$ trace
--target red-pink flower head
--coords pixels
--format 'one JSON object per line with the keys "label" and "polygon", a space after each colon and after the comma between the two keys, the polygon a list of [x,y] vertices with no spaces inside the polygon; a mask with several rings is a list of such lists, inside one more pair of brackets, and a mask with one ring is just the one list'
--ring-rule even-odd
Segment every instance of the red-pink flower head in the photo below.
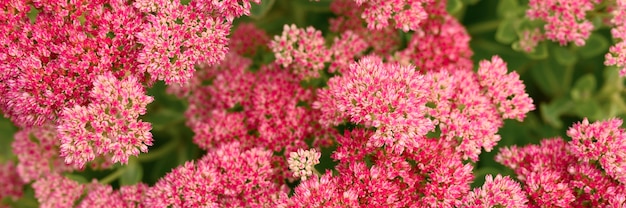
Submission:
{"label": "red-pink flower head", "polygon": [[330,30],[333,32],[343,33],[348,31],[352,31],[364,40],[368,47],[372,47],[374,53],[381,56],[386,55],[396,49],[400,43],[401,39],[396,29],[392,27],[385,27],[378,30],[372,30],[368,29],[367,25],[361,17],[365,7],[357,5],[353,0],[336,0],[331,2],[330,7],[331,11],[339,17],[330,20]]}
{"label": "red-pink flower head", "polygon": [[386,64],[378,57],[369,56],[363,58],[358,62],[351,65],[348,71],[341,76],[331,78],[328,82],[328,89],[319,90],[319,99],[312,106],[322,111],[322,117],[320,123],[327,125],[337,125],[338,118],[347,118],[352,122],[376,128],[376,132],[369,141],[370,145],[379,147],[384,146],[399,153],[409,146],[415,148],[419,146],[415,138],[423,136],[434,128],[432,121],[425,117],[426,110],[427,94],[423,77],[417,73],[412,66],[401,66],[397,64]]}
{"label": "red-pink flower head", "polygon": [[507,69],[506,64],[499,56],[494,56],[490,61],[484,60],[479,63],[478,76],[479,81],[482,88],[497,108],[504,119],[516,119],[521,122],[525,117],[526,113],[535,109],[533,101],[525,91],[525,86],[520,79],[518,74],[514,71],[507,74]]}
{"label": "red-pink flower head", "polygon": [[132,208],[145,207],[141,204],[143,203],[145,193],[148,188],[147,184],[140,183],[135,185],[129,186],[123,186],[118,190],[113,190],[110,185],[103,185],[94,180],[92,183],[86,186],[87,193],[80,203],[77,207],[81,208],[98,207],[115,207]]}
{"label": "red-pink flower head", "polygon": [[52,173],[60,173],[64,171],[69,171],[73,169],[72,167],[65,164],[62,158],[58,157],[60,153],[59,148],[61,142],[55,127],[51,125],[47,125],[40,127],[34,127],[23,129],[15,134],[15,138],[12,147],[13,152],[17,157],[19,162],[17,166],[17,170],[22,180],[27,183],[49,174]]}
{"label": "red-pink flower head", "polygon": [[256,207],[270,203],[271,199],[275,198],[284,191],[272,180],[276,173],[271,166],[270,159],[273,153],[259,148],[245,150],[236,142],[223,145],[210,151],[203,158],[196,162],[188,162],[184,165],[173,170],[161,179],[147,191],[144,205],[148,207],[165,207],[169,206],[178,207],[230,207],[251,206]]}
{"label": "red-pink flower head", "polygon": [[39,179],[32,184],[34,191],[35,198],[38,200],[40,207],[45,208],[69,207],[73,207],[75,203],[81,196],[86,185],[79,184],[78,182],[69,179],[57,174],[51,174]]}
{"label": "red-pink flower head", "polygon": [[427,4],[431,4],[435,0],[354,0],[356,4],[364,8],[362,16],[361,17],[367,22],[369,30],[378,30],[390,26],[390,20],[392,20],[395,28],[400,29],[406,32],[410,30],[417,31],[419,30],[420,23],[426,19],[428,15],[424,8]]}
{"label": "red-pink flower head", "polygon": [[589,36],[594,28],[592,23],[586,19],[587,12],[593,10],[594,3],[599,3],[599,0],[529,0],[529,9],[526,11],[526,15],[532,20],[539,19],[545,21],[545,26],[544,26],[546,38],[558,42],[562,45],[572,42],[579,46],[585,45],[585,41]]}
{"label": "red-pink flower head", "polygon": [[25,13],[20,13],[21,16],[1,15],[0,21],[7,22],[6,26],[0,27],[0,41],[3,52],[0,52],[0,110],[17,125],[22,127],[39,126],[49,122],[55,122],[62,108],[90,103],[88,93],[96,76],[109,71],[120,77],[129,74],[140,77],[144,73],[136,68],[138,51],[134,34],[138,31],[141,24],[141,14],[124,0],[112,0],[110,1],[83,1],[70,3],[65,1],[34,1],[33,6],[40,11],[32,24]]}
{"label": "red-pink flower head", "polygon": [[126,163],[131,155],[137,156],[141,152],[147,152],[148,146],[152,145],[151,124],[137,119],[146,112],[146,105],[152,102],[153,98],[145,95],[145,90],[135,77],[131,76],[120,81],[111,74],[106,74],[102,76],[98,76],[90,93],[93,102],[86,106],[78,105],[64,110],[60,119],[58,130],[61,141],[61,156],[65,158],[66,163],[73,164],[80,169],[88,162],[99,156],[104,156],[114,162]]}
{"label": "red-pink flower head", "polygon": [[286,68],[292,69],[294,74],[298,75],[301,79],[314,78],[319,77],[319,71],[324,69],[324,63],[330,61],[331,56],[331,52],[326,48],[325,41],[320,31],[316,30],[312,27],[308,27],[305,29],[298,28],[294,25],[284,25],[282,36],[275,36],[273,41],[270,42],[270,47],[274,53],[276,58],[276,62]]}
{"label": "red-pink flower head", "polygon": [[361,37],[355,33],[351,31],[345,31],[339,36],[334,38],[334,41],[332,45],[329,50],[332,54],[331,62],[328,70],[331,73],[337,72],[342,73],[348,70],[350,64],[354,61],[355,57],[360,57],[364,51],[368,48],[368,44]]}
{"label": "red-pink flower head", "polygon": [[527,207],[528,200],[526,194],[521,188],[520,184],[516,182],[507,176],[502,176],[498,174],[495,178],[491,175],[486,175],[483,186],[475,189],[468,194],[463,201],[463,205],[461,207],[473,208],[490,207],[497,207],[518,208]]}
{"label": "red-pink flower head", "polygon": [[611,23],[614,27],[611,29],[611,33],[614,39],[618,39],[617,43],[609,48],[609,52],[605,56],[605,60],[604,64],[608,66],[616,66],[620,68],[620,76],[626,76],[626,12],[626,2],[621,0],[617,0],[613,6]]}
{"label": "red-pink flower head", "polygon": [[250,23],[240,23],[233,32],[231,36],[229,46],[231,51],[243,56],[250,57],[255,55],[259,49],[263,50],[263,49],[267,50],[270,39],[264,30],[257,28],[254,24]]}
{"label": "red-pink flower head", "polygon": [[598,161],[601,166],[609,176],[622,183],[626,183],[626,134],[621,127],[623,121],[617,118],[591,123],[585,118],[581,123],[574,124],[566,133],[573,139],[570,143],[572,147],[571,150],[573,155],[579,158],[580,161]]}
{"label": "red-pink flower head", "polygon": [[[8,163],[0,164],[0,187],[2,187],[0,190],[0,201],[4,198],[9,198],[15,200],[22,196],[22,192],[24,183],[21,179],[19,175],[15,165],[11,162],[6,162]],[[0,203],[0,207],[2,207],[2,203]]]}
{"label": "red-pink flower head", "polygon": [[411,64],[415,65],[417,69],[424,72],[429,71],[437,71],[446,69],[451,71],[460,70],[468,70],[472,68],[473,64],[471,58],[473,53],[469,46],[470,37],[464,26],[460,23],[451,15],[445,13],[440,16],[429,18],[422,24],[421,31],[413,34],[407,46],[404,50],[396,52],[391,59],[403,64]]}
{"label": "red-pink flower head", "polygon": [[[205,2],[192,1],[187,5],[182,5],[180,1],[160,0],[140,0],[133,4],[143,12],[151,13],[146,17],[147,21],[142,31],[136,34],[139,43],[143,45],[142,50],[138,57],[139,68],[151,75],[153,80],[163,80],[168,84],[185,84],[192,76],[195,71],[194,64],[205,63],[211,65],[215,64],[222,60],[227,52],[228,36],[232,24],[213,14],[217,12]],[[222,8],[226,11],[230,11],[230,8]]]}

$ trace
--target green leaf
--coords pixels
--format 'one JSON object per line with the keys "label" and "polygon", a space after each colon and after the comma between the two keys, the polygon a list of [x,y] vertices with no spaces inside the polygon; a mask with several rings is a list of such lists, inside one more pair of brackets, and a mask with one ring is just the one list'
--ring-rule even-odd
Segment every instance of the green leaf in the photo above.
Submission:
{"label": "green leaf", "polygon": [[268,11],[270,11],[273,6],[275,2],[275,0],[264,0],[259,4],[252,4],[250,10],[250,17],[256,19],[260,19],[266,15]]}
{"label": "green leaf", "polygon": [[84,176],[76,174],[65,174],[64,176],[69,179],[77,182],[81,184],[85,184],[89,182],[88,181]]}
{"label": "green leaf", "polygon": [[515,28],[515,19],[511,18],[507,18],[498,25],[495,36],[496,41],[497,41],[504,44],[510,44],[514,42],[517,38],[517,34]]}
{"label": "green leaf", "polygon": [[576,102],[573,109],[575,114],[582,118],[586,117],[592,120],[600,120],[604,118],[604,111],[603,113],[602,108],[600,105],[597,100],[584,100],[586,101]]}
{"label": "green leaf", "polygon": [[519,6],[518,0],[499,0],[499,2],[497,8],[497,15],[501,17],[510,17],[517,16],[517,13],[512,11],[516,11]]}
{"label": "green leaf", "polygon": [[447,4],[446,9],[450,14],[454,15],[461,11],[463,7],[463,2],[460,0],[448,0]]}
{"label": "green leaf", "polygon": [[291,0],[293,3],[297,4],[298,7],[300,7],[304,8],[309,11],[321,12],[325,12],[330,11],[330,5],[332,1],[333,0],[321,0],[317,1],[305,0]]}
{"label": "green leaf", "polygon": [[578,79],[574,85],[574,86],[570,92],[571,96],[574,101],[581,101],[590,100],[593,96],[593,94],[596,88],[596,79],[593,74],[586,74]]}
{"label": "green leaf", "polygon": [[566,48],[554,44],[550,47],[553,56],[558,63],[562,65],[569,66],[570,66],[576,63],[577,59],[577,57],[575,53]]}
{"label": "green leaf", "polygon": [[133,185],[141,181],[141,180],[143,176],[143,169],[141,165],[135,160],[130,158],[129,162],[121,176],[119,181],[121,186],[122,185]]}
{"label": "green leaf", "polygon": [[603,36],[602,35],[593,33],[586,42],[586,44],[578,49],[579,54],[584,58],[588,58],[596,56],[601,55],[607,52],[609,47],[609,41]]}
{"label": "green leaf", "polygon": [[574,107],[572,101],[565,97],[561,97],[561,98],[554,100],[549,104],[543,103],[540,106],[540,110],[542,118],[546,123],[554,127],[559,128],[563,127],[563,123],[559,117],[565,112],[567,112]]}

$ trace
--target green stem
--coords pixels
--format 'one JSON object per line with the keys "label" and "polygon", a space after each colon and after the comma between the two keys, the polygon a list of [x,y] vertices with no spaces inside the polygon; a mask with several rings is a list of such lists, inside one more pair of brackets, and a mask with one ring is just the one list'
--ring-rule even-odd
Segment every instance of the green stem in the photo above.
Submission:
{"label": "green stem", "polygon": [[567,89],[564,91],[569,91],[573,78],[574,66],[569,66],[565,67],[565,73],[563,81],[563,89]]}
{"label": "green stem", "polygon": [[169,153],[176,148],[179,144],[179,139],[177,139],[173,138],[172,141],[169,142],[163,146],[157,149],[150,151],[147,153],[139,155],[137,161],[142,162],[152,161],[161,157]]}
{"label": "green stem", "polygon": [[121,167],[117,167],[119,168],[114,172],[108,175],[104,178],[98,181],[102,184],[109,184],[114,181],[116,180],[124,173],[125,169],[126,168]]}
{"label": "green stem", "polygon": [[491,21],[486,21],[467,26],[467,32],[473,36],[474,36],[478,34],[486,33],[488,32],[495,31],[499,25],[500,24],[500,20],[489,20]]}

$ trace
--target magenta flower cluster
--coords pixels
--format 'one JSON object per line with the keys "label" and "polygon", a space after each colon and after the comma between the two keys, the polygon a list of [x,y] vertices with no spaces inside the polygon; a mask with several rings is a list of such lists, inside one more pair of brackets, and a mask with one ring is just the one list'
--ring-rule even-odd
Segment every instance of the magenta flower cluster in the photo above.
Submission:
{"label": "magenta flower cluster", "polygon": [[[238,17],[251,14],[251,4],[261,0],[94,0],[0,1],[0,35],[0,111],[20,128],[11,144],[18,163],[8,162],[0,166],[0,198],[16,199],[23,195],[23,185],[32,186],[34,196],[41,207],[480,207],[626,207],[626,133],[619,118],[591,123],[587,120],[573,125],[567,133],[573,139],[568,142],[559,138],[544,140],[541,144],[501,149],[496,160],[514,171],[517,176],[487,175],[482,186],[472,189],[474,165],[483,151],[490,152],[502,138],[498,133],[507,118],[522,121],[535,106],[517,72],[509,70],[505,61],[497,55],[474,66],[467,30],[446,10],[446,0],[336,0],[331,3],[330,38],[314,27],[301,28],[291,23],[273,38],[251,23],[235,23]],[[155,183],[114,186],[97,179],[87,183],[70,179],[68,172],[124,166],[153,145],[152,124],[143,120],[155,98],[147,95],[146,90],[161,81],[167,84],[167,91],[186,102],[185,123],[194,134],[192,142],[207,154],[174,168]],[[530,1],[528,16],[546,21],[545,38],[564,44],[571,42],[582,46],[592,27],[583,15],[598,1]],[[624,66],[623,42],[619,42],[607,56],[607,64]],[[333,147],[329,157],[337,164],[327,171],[317,167],[326,147]],[[624,15],[616,9],[613,34],[621,39]],[[413,34],[402,49],[399,30]],[[267,54],[273,55],[269,60],[258,60]]]}

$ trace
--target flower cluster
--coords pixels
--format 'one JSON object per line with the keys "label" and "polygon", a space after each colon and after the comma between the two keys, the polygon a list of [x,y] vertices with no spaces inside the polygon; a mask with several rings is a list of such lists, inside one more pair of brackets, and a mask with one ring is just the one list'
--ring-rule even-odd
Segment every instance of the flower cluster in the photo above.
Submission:
{"label": "flower cluster", "polygon": [[153,101],[153,97],[146,96],[143,88],[135,77],[129,77],[120,81],[111,74],[97,76],[89,96],[94,100],[87,106],[76,105],[72,108],[66,108],[62,113],[60,123],[58,127],[59,136],[61,141],[60,152],[66,163],[82,168],[88,162],[99,156],[104,156],[114,162],[127,163],[129,155],[137,156],[140,152],[147,152],[148,146],[152,145],[151,124],[137,119],[139,116],[145,114],[146,105]]}
{"label": "flower cluster", "polygon": [[623,180],[623,174],[624,130],[620,127],[623,122],[617,118],[605,121],[600,121],[590,124],[587,120],[573,125],[567,132],[573,141],[567,142],[560,138],[556,138],[544,140],[538,145],[531,145],[520,148],[514,146],[502,149],[496,158],[497,161],[514,170],[529,196],[530,203],[535,205],[564,207],[579,206],[586,204],[593,207],[612,207],[623,206],[626,186]]}
{"label": "flower cluster", "polygon": [[622,1],[616,1],[612,12],[613,16],[611,22],[615,27],[611,29],[611,33],[614,39],[618,39],[620,41],[614,45],[610,47],[609,52],[605,56],[605,65],[609,66],[613,65],[621,68],[620,73],[621,76],[626,76],[626,12],[626,2]]}
{"label": "flower cluster", "polygon": [[300,149],[296,152],[291,152],[289,156],[288,162],[289,168],[293,173],[293,177],[300,178],[304,181],[313,174],[314,169],[314,165],[318,164],[321,153],[320,153],[313,149],[311,150],[304,150]]}
{"label": "flower cluster", "polygon": [[593,10],[595,4],[599,3],[601,0],[583,0],[579,1],[563,0],[530,0],[528,4],[529,8],[526,13],[526,14],[531,20],[538,19],[545,21],[544,29],[546,38],[558,42],[562,45],[572,42],[579,46],[585,45],[586,39],[590,36],[593,25],[590,21],[586,19],[587,12]]}

